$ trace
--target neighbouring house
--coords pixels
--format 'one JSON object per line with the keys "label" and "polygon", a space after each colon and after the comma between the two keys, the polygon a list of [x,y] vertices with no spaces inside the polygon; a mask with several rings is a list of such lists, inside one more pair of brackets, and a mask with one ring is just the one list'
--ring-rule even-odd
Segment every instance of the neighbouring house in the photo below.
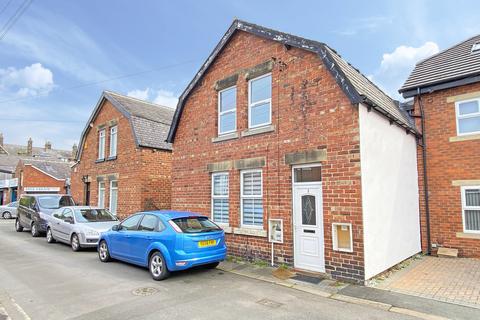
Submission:
{"label": "neighbouring house", "polygon": [[75,158],[74,153],[77,145],[73,146],[72,151],[65,150],[53,149],[51,142],[47,141],[43,147],[34,147],[32,139],[30,137],[26,145],[6,144],[2,133],[0,133],[0,205],[15,201],[20,193],[18,189],[18,176],[14,175],[20,160],[24,160],[28,161],[33,160],[41,160],[67,163]]}
{"label": "neighbouring house", "polygon": [[329,273],[332,277],[361,283],[420,251],[419,210],[416,149],[418,133],[409,115],[394,101],[326,44],[273,30],[239,20],[235,20],[181,96],[173,120],[167,141],[173,143],[172,208],[180,210],[189,210],[208,215],[226,231],[229,254],[250,259],[272,260],[276,264],[286,263],[302,270]]}
{"label": "neighbouring house", "polygon": [[90,117],[81,136],[76,161],[72,168],[72,194],[76,202],[85,205],[95,205],[108,208],[120,217],[124,217],[137,211],[157,209],[169,209],[171,200],[171,144],[165,142],[174,112],[172,108],[161,106],[112,92],[104,91],[101,96]]}
{"label": "neighbouring house", "polygon": [[422,130],[422,115],[424,124],[423,129],[424,149],[419,148],[419,179],[421,203],[423,250],[435,252],[438,247],[457,248],[461,256],[470,257],[480,257],[480,83],[480,36],[479,34],[418,63],[400,90],[405,98],[414,98],[411,112],[417,117],[418,128]]}
{"label": "neighbouring house", "polygon": [[15,176],[18,182],[17,191],[19,195],[33,193],[46,193],[50,194],[54,193],[63,194],[68,194],[70,186],[70,173],[72,163],[68,162],[42,159],[22,159],[19,160],[15,170]]}

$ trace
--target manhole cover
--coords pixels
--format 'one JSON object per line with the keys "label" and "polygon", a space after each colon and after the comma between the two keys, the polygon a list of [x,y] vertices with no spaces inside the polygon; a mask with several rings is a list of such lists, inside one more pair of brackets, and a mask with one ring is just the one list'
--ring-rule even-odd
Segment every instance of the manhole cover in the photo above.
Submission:
{"label": "manhole cover", "polygon": [[259,304],[272,308],[279,308],[282,304],[283,303],[276,302],[272,300],[264,298],[256,302]]}
{"label": "manhole cover", "polygon": [[155,288],[149,287],[145,287],[143,288],[139,288],[132,291],[132,294],[136,296],[149,296],[154,294],[158,292],[159,291]]}

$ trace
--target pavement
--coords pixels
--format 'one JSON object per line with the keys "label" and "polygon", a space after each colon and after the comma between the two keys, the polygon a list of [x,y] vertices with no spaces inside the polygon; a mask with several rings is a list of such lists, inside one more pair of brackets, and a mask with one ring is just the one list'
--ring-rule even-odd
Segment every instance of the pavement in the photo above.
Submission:
{"label": "pavement", "polygon": [[412,260],[410,264],[392,273],[387,277],[375,283],[374,287],[415,296],[432,299],[436,300],[480,309],[480,259],[458,258],[442,258],[430,256],[420,256],[418,259]]}
{"label": "pavement", "polygon": [[[147,270],[120,262],[100,263],[95,250],[89,250],[73,253],[69,246],[61,244],[47,244],[44,238],[32,238],[28,232],[16,233],[12,221],[0,221],[0,320],[11,319],[214,319],[234,318],[239,319],[438,319],[480,319],[479,310],[434,301],[440,305],[430,306],[430,310],[419,307],[415,297],[406,305],[403,296],[388,296],[391,300],[385,302],[385,296],[381,294],[375,295],[365,291],[366,287],[358,287],[324,279],[316,284],[291,279],[281,280],[272,275],[273,268],[235,262],[226,262],[216,270],[197,269],[175,273],[168,280],[157,282],[152,280]],[[444,305],[453,306],[448,311]],[[384,290],[372,289],[381,292],[389,293]]]}

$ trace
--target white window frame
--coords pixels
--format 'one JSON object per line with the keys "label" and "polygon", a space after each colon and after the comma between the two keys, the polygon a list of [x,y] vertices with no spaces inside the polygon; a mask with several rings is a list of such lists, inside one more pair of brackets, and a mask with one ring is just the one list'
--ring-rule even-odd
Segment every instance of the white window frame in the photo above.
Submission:
{"label": "white window frame", "polygon": [[[109,184],[109,196],[110,194],[109,201],[109,210],[112,214],[117,215],[116,209],[114,213],[113,211],[112,208],[112,190],[114,190],[115,189],[117,193],[116,203],[116,207],[118,210],[118,180],[111,180]],[[113,182],[115,182],[117,183],[117,187],[114,188],[113,186]]]}
{"label": "white window frame", "polygon": [[[272,74],[268,73],[261,76],[249,80],[248,85],[248,125],[249,129],[257,128],[259,127],[263,127],[271,124],[272,122],[272,89],[270,98],[255,102],[256,103],[251,103],[251,88],[253,81],[254,81],[270,76],[271,78]],[[252,107],[266,103],[267,102],[270,104],[269,121],[265,123],[259,124],[252,126],[251,123],[252,118],[251,115],[251,111]],[[272,77],[271,82],[272,80],[271,84],[272,86],[273,79]]]}
{"label": "white window frame", "polygon": [[[98,184],[98,198],[97,203],[98,207],[103,208],[105,208],[105,194],[106,190],[105,183],[104,181],[99,181]],[[103,195],[101,198],[101,191],[103,191]],[[102,199],[103,205],[101,205],[101,201]],[[100,186],[103,184],[103,187]]]}
{"label": "white window frame", "polygon": [[[333,249],[334,251],[345,252],[349,252],[349,253],[353,252],[353,243],[352,224],[350,223],[338,223],[334,222],[336,223],[332,223],[332,241]],[[338,226],[345,226],[349,227],[350,245],[350,249],[340,248],[338,246],[338,239],[336,227]]]}
{"label": "white window frame", "polygon": [[463,136],[467,135],[480,134],[480,130],[471,132],[464,133],[460,133],[459,122],[460,119],[463,119],[480,117],[480,111],[479,112],[472,114],[464,115],[460,115],[459,110],[459,105],[463,103],[467,103],[469,102],[476,101],[480,109],[480,98],[474,98],[476,99],[471,99],[459,101],[455,102],[456,118],[457,136]]}
{"label": "white window frame", "polygon": [[100,160],[105,158],[105,154],[106,136],[106,130],[104,129],[100,130],[99,129],[98,138],[98,144],[99,142],[98,149],[98,159]]}
{"label": "white window frame", "polygon": [[[236,99],[237,91],[237,87],[236,85],[224,89],[218,92],[218,107],[217,105],[218,111],[218,136],[223,135],[231,133],[236,131],[237,129],[237,103]],[[232,89],[235,89],[235,108],[227,111],[221,111],[221,93]],[[232,130],[221,132],[221,124],[220,126],[221,120],[221,116],[230,113],[234,113],[235,115],[235,126],[233,130]]]}
{"label": "white window frame", "polygon": [[461,194],[462,210],[462,214],[463,232],[465,233],[469,233],[480,234],[480,230],[467,230],[466,228],[465,211],[468,210],[480,210],[480,206],[466,206],[466,195],[465,197],[466,190],[471,189],[480,189],[480,186],[462,186],[461,189]]}
{"label": "white window frame", "polygon": [[[263,174],[262,169],[250,169],[248,170],[241,170],[240,173],[240,216],[241,220],[240,222],[242,228],[261,229],[263,230],[264,220],[265,216],[265,212],[263,209],[262,225],[260,226],[244,224],[243,215],[243,199],[257,199],[262,198],[262,205],[264,209],[263,184]],[[249,173],[254,173],[259,171],[260,175],[260,196],[256,195],[244,195],[243,193],[244,177],[243,179],[244,174]]]}
{"label": "white window frame", "polygon": [[[118,126],[114,126],[110,127],[110,136],[109,153],[109,157],[113,157],[117,156],[117,150],[118,132]],[[112,142],[112,137],[115,137],[114,142],[113,144]]]}
{"label": "white window frame", "polygon": [[[218,222],[214,220],[214,199],[225,199],[229,200],[229,192],[230,191],[229,187],[230,183],[229,174],[228,172],[216,172],[211,175],[211,219],[217,224],[223,226],[228,226],[230,223],[230,201],[229,201],[228,216],[229,223]],[[217,176],[224,176],[222,175],[226,175],[228,180],[227,193],[227,195],[215,195],[214,192],[214,178]]]}

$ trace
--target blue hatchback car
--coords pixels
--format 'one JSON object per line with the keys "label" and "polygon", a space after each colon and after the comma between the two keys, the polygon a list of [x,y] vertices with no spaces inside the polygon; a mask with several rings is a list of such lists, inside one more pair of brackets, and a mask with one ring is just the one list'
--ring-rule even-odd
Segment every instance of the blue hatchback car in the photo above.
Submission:
{"label": "blue hatchback car", "polygon": [[99,259],[103,262],[108,262],[113,258],[148,268],[154,280],[162,280],[168,277],[171,271],[183,270],[196,266],[203,265],[207,267],[214,268],[225,259],[227,250],[224,237],[224,232],[221,228],[204,216],[189,212],[165,211],[150,211],[137,213],[125,219],[118,225],[113,226],[110,230],[101,234],[98,246]]}

